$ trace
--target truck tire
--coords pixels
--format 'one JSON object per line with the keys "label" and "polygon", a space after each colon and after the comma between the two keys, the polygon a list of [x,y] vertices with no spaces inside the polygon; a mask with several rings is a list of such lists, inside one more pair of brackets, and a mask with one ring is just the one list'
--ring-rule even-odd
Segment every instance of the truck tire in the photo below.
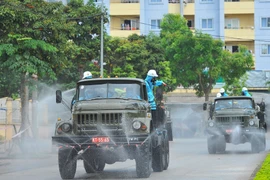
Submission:
{"label": "truck tire", "polygon": [[265,151],[266,147],[266,140],[265,135],[262,135],[261,138],[261,143],[262,143],[260,151]]}
{"label": "truck tire", "polygon": [[251,149],[252,153],[259,153],[261,151],[263,143],[261,137],[260,139],[260,135],[252,135],[251,140]]}
{"label": "truck tire", "polygon": [[146,140],[144,144],[138,147],[138,149],[135,160],[136,162],[136,169],[137,177],[140,178],[147,178],[151,175],[152,169],[151,170],[152,160],[152,147],[150,138],[147,140]]}
{"label": "truck tire", "polygon": [[83,160],[84,167],[86,172],[89,173],[94,173],[103,171],[105,167],[105,161],[99,158],[95,158],[93,159],[87,160]]}
{"label": "truck tire", "polygon": [[165,152],[165,156],[164,169],[162,170],[167,170],[169,165],[170,158],[169,147],[169,141],[168,136],[169,135],[165,134],[165,143],[164,141],[165,148],[165,150],[164,154]]}
{"label": "truck tire", "polygon": [[216,138],[213,136],[211,136],[207,138],[207,142],[208,150],[209,154],[216,154]]}
{"label": "truck tire", "polygon": [[265,131],[266,130],[262,129],[260,135],[260,151],[265,151],[266,147],[266,142]]}
{"label": "truck tire", "polygon": [[76,151],[72,148],[60,148],[58,152],[58,159],[59,171],[62,179],[73,179],[75,176],[77,166]]}
{"label": "truck tire", "polygon": [[223,153],[225,153],[226,149],[226,143],[225,136],[223,135],[219,135],[221,136],[217,136],[216,139],[216,152]]}
{"label": "truck tire", "polygon": [[173,136],[172,127],[172,123],[166,123],[166,127],[168,135],[168,137],[169,141],[173,141]]}
{"label": "truck tire", "polygon": [[152,163],[152,167],[154,172],[162,172],[164,168],[165,162],[165,149],[164,145],[165,143],[163,135],[162,136],[162,143],[156,147],[152,148],[152,156],[153,158]]}

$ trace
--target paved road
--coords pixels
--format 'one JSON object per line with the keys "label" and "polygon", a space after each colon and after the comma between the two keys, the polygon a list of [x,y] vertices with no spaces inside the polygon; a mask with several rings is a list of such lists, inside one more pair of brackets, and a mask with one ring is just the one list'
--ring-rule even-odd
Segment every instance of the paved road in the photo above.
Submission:
{"label": "paved road", "polygon": [[[170,143],[171,155],[169,168],[161,173],[153,172],[149,179],[170,179],[193,180],[251,180],[252,173],[264,159],[270,147],[269,133],[267,135],[267,150],[258,154],[252,154],[250,150],[250,144],[236,145],[227,144],[227,150],[225,154],[209,155],[207,151],[206,138],[175,139],[174,141]],[[12,157],[11,159],[1,158],[0,161],[0,179],[7,180],[19,179],[22,180],[54,180],[61,179],[59,174],[56,153],[43,153],[38,155],[24,156]],[[86,174],[81,159],[78,162],[75,179],[136,179],[135,162],[130,160],[122,163],[116,163],[112,165],[106,165],[104,172],[99,174]]]}

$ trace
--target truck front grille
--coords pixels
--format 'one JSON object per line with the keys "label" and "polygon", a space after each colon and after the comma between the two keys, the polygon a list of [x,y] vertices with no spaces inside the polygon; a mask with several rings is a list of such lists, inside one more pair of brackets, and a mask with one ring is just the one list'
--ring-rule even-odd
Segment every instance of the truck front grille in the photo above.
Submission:
{"label": "truck front grille", "polygon": [[97,124],[98,116],[98,114],[81,114],[77,115],[77,124],[82,125],[93,125]]}
{"label": "truck front grille", "polygon": [[236,116],[234,117],[216,117],[216,121],[218,124],[229,125],[239,125],[244,126],[245,124],[245,116]]}
{"label": "truck front grille", "polygon": [[87,133],[94,134],[101,133],[105,131],[117,131],[122,130],[122,113],[93,113],[89,114],[77,114],[75,118],[74,117],[75,123],[75,129],[74,129],[76,134],[79,133]]}
{"label": "truck front grille", "polygon": [[122,115],[121,113],[104,113],[102,114],[101,115],[101,119],[102,125],[118,125],[122,123],[121,121]]}
{"label": "truck front grille", "polygon": [[77,117],[77,124],[82,125],[95,125],[99,124],[104,125],[120,125],[122,122],[121,117],[122,119],[122,113],[103,113],[101,114],[78,114]]}

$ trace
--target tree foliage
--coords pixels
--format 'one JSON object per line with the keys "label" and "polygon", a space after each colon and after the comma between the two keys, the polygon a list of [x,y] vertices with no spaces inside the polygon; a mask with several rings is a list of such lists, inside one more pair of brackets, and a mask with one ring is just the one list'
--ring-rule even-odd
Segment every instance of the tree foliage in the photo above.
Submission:
{"label": "tree foliage", "polygon": [[[96,7],[91,0],[85,7],[82,0],[72,0],[67,7],[60,3],[50,3],[43,0],[2,0],[0,4],[0,69],[6,69],[16,77],[20,76],[20,79],[10,79],[10,82],[15,81],[20,83],[20,88],[12,83],[8,83],[0,87],[3,88],[12,84],[15,89],[9,93],[19,92],[22,104],[22,123],[21,130],[27,128],[29,122],[28,113],[28,103],[29,93],[28,88],[30,80],[29,77],[33,74],[37,74],[40,80],[49,83],[54,83],[57,78],[62,73],[67,77],[62,71],[69,67],[73,67],[78,64],[82,64],[83,57],[93,57],[91,50],[95,48],[97,43],[92,34],[100,34],[100,23],[93,25],[93,20],[90,16],[100,19],[100,15],[101,9]],[[4,77],[5,83],[8,76],[2,73]]]}
{"label": "tree foliage", "polygon": [[230,84],[232,79],[239,79],[252,65],[252,57],[248,54],[242,52],[246,49],[241,47],[239,53],[231,54],[223,50],[224,44],[221,40],[212,38],[209,34],[204,34],[199,31],[192,32],[187,26],[187,21],[179,15],[170,14],[166,14],[162,20],[161,25],[162,30],[161,31],[162,44],[165,49],[166,58],[170,60],[170,67],[174,77],[176,77],[178,83],[185,87],[192,87],[195,89],[198,96],[205,96],[205,100],[208,101],[211,91],[216,83],[216,80],[221,76],[224,78],[226,83]]}
{"label": "tree foliage", "polygon": [[[111,37],[107,37],[105,44],[105,48],[104,55],[106,64],[104,67],[105,75],[111,77],[135,77],[144,79],[149,69],[155,69],[158,73],[160,78],[168,84],[169,84],[172,91],[176,86],[176,80],[172,76],[171,71],[169,67],[170,62],[166,60],[164,54],[164,49],[161,45],[161,39],[159,36],[152,34],[145,36],[140,36],[136,34],[132,34],[127,38]],[[95,66],[91,63],[90,68],[92,69],[91,72],[95,74],[99,71],[99,66]],[[165,89],[168,91],[170,89]]]}

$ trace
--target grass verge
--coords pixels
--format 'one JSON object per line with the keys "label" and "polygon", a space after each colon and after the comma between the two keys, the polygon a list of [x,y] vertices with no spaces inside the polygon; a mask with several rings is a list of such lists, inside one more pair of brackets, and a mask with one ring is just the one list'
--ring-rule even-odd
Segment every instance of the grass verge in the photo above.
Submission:
{"label": "grass verge", "polygon": [[270,153],[268,153],[263,163],[262,164],[262,165],[258,171],[257,172],[253,180],[270,180]]}

